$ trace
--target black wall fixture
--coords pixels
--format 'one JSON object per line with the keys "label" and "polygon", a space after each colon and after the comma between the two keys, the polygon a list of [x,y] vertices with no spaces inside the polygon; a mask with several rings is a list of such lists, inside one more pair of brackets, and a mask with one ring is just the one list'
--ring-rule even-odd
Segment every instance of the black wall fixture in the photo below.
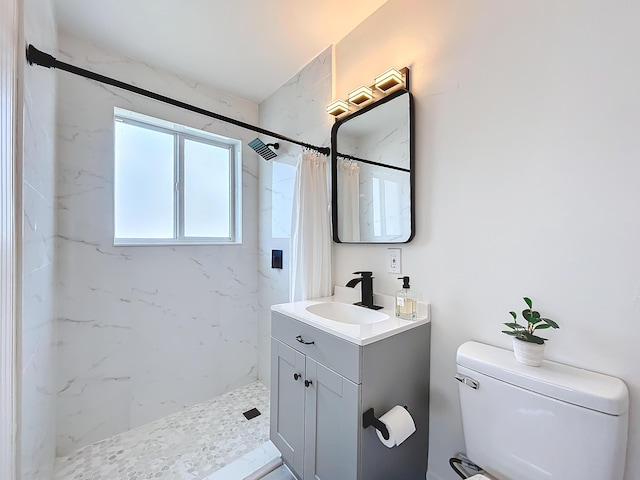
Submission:
{"label": "black wall fixture", "polygon": [[282,269],[283,267],[283,251],[281,250],[272,250],[272,268],[277,269]]}
{"label": "black wall fixture", "polygon": [[130,84],[77,67],[61,61],[29,44],[26,54],[29,65],[37,65],[49,68],[56,68],[86,78],[106,84],[187,110],[228,123],[265,135],[284,141],[291,143],[296,144],[308,149],[313,150],[325,155],[330,155],[330,147],[322,147],[302,142],[268,130],[195,106],[135,86]]}

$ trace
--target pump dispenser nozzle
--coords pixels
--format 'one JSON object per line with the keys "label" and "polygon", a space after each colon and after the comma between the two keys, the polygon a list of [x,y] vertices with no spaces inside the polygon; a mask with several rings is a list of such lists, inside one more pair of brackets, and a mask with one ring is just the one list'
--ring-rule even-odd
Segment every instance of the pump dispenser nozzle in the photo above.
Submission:
{"label": "pump dispenser nozzle", "polygon": [[408,276],[404,276],[402,277],[398,277],[398,279],[403,280],[403,289],[409,289],[410,287],[409,280],[410,282],[410,277]]}

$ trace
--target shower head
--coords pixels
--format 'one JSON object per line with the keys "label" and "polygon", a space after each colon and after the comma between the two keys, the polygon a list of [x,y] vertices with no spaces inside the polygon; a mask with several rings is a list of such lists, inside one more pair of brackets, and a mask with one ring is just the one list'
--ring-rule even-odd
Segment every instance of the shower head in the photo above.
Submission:
{"label": "shower head", "polygon": [[247,144],[263,158],[268,161],[276,157],[278,155],[269,148],[271,145],[277,151],[279,147],[279,143],[265,144],[258,138],[256,138]]}

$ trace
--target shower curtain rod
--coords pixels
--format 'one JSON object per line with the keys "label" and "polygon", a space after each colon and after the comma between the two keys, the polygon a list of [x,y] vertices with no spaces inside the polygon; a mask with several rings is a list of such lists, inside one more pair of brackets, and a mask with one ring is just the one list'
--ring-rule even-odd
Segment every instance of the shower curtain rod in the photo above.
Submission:
{"label": "shower curtain rod", "polygon": [[296,140],[274,132],[213,112],[134,86],[109,77],[104,76],[69,64],[58,60],[54,57],[39,50],[30,43],[27,50],[27,59],[30,65],[34,64],[49,68],[56,68],[80,76],[116,87],[159,101],[228,123],[265,135],[284,141],[302,146],[302,147],[313,150],[325,155],[329,155],[330,151],[330,147],[321,147]]}
{"label": "shower curtain rod", "polygon": [[410,173],[410,170],[408,169],[392,165],[384,164],[369,160],[364,159],[350,155],[337,152],[335,153],[336,157],[360,162],[367,164],[373,165],[396,170]]}

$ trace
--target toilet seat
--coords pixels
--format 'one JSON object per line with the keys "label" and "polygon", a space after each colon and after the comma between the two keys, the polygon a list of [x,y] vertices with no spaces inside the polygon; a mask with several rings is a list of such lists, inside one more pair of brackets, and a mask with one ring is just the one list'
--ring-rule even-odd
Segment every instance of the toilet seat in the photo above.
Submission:
{"label": "toilet seat", "polygon": [[476,474],[471,477],[470,477],[466,480],[492,480],[492,478],[482,474]]}

